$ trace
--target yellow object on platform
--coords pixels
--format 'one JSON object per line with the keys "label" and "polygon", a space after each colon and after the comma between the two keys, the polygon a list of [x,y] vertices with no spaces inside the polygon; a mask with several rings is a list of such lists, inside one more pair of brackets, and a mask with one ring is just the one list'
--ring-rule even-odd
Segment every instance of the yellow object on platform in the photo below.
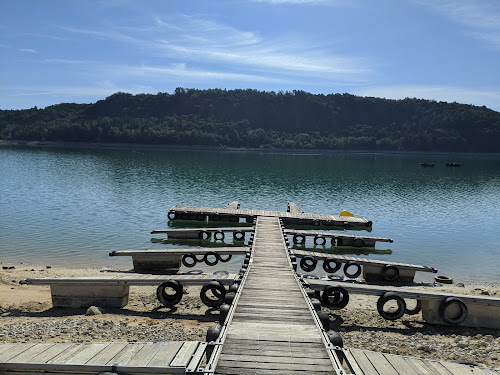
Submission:
{"label": "yellow object on platform", "polygon": [[346,210],[342,210],[344,211],[341,211],[339,216],[345,216],[354,217],[354,215],[350,212]]}

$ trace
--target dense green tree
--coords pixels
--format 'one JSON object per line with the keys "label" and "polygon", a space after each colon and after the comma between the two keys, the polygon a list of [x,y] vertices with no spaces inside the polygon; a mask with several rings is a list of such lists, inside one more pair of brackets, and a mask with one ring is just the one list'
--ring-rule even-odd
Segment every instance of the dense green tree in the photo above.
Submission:
{"label": "dense green tree", "polygon": [[482,107],[409,98],[402,100],[391,100],[342,94],[317,95],[297,90],[290,92],[264,92],[256,90],[204,90],[177,88],[174,93],[142,94],[135,95],[119,92],[92,104],[64,103],[47,107],[22,110],[0,110],[0,139],[168,144],[226,147],[351,150],[394,150],[500,152],[500,113]]}

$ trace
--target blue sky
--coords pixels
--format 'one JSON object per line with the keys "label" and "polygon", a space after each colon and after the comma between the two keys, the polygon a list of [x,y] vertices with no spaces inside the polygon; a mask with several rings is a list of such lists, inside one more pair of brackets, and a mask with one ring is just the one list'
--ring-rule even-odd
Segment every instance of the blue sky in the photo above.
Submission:
{"label": "blue sky", "polygon": [[232,89],[236,88],[281,91],[303,90],[314,93],[343,93],[399,99],[413,97],[486,106],[500,112],[500,0],[253,0],[211,1],[127,0],[14,0],[2,2],[0,16],[0,109],[19,109],[46,106],[63,102],[91,103],[117,92],[144,93],[173,92],[176,87]]}

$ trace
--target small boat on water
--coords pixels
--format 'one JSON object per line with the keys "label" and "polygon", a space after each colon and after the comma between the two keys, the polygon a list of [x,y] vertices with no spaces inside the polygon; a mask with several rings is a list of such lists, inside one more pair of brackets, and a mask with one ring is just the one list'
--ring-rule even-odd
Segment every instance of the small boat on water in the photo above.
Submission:
{"label": "small boat on water", "polygon": [[419,164],[423,167],[434,167],[435,165],[435,163],[431,163],[423,162]]}
{"label": "small boat on water", "polygon": [[460,167],[461,165],[461,163],[455,162],[446,162],[445,165],[447,167]]}

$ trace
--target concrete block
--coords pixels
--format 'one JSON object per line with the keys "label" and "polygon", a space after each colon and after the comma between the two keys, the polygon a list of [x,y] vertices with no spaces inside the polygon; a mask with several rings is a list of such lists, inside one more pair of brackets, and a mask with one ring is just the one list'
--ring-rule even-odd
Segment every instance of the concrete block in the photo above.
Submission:
{"label": "concrete block", "polygon": [[120,308],[125,306],[128,304],[129,296],[129,285],[114,285],[106,286],[84,285],[79,286],[71,285],[51,285],[52,303],[54,307],[59,307],[78,308],[94,306],[103,307],[116,307]]}
{"label": "concrete block", "polygon": [[[373,282],[377,281],[382,281],[389,282],[384,279],[382,272],[384,265],[363,264],[363,278],[368,282],[373,281]],[[417,270],[398,267],[399,272],[399,276],[396,282],[408,282],[412,283],[414,281],[414,277]]]}
{"label": "concrete block", "polygon": [[180,270],[182,257],[181,255],[159,255],[151,254],[149,255],[133,255],[133,263],[134,271],[139,273],[158,274],[175,274]]}
{"label": "concrete block", "polygon": [[[462,323],[458,324],[459,326],[476,327],[480,327],[500,329],[500,306],[489,306],[484,304],[466,303],[468,314],[466,319]],[[422,316],[425,321],[432,324],[451,325],[440,317],[439,308],[442,301],[436,301],[422,300]]]}

